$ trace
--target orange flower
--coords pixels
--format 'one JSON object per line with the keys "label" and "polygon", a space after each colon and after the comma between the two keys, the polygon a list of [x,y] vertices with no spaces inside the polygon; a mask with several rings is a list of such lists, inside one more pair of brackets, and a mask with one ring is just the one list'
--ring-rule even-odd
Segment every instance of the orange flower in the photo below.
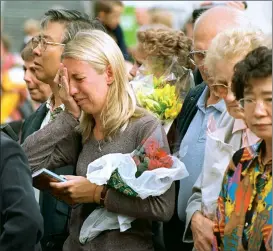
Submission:
{"label": "orange flower", "polygon": [[149,162],[148,166],[148,170],[153,170],[157,168],[169,168],[173,165],[173,161],[171,157],[169,156],[164,157],[159,159],[157,158],[150,159]]}
{"label": "orange flower", "polygon": [[156,153],[156,157],[158,158],[162,158],[167,156],[168,154],[162,149],[158,149],[158,151]]}

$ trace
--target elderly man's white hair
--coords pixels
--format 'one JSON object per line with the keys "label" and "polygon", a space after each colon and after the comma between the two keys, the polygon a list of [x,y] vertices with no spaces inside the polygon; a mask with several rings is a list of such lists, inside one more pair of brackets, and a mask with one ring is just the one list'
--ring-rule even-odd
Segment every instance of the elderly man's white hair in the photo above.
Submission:
{"label": "elderly man's white hair", "polygon": [[216,33],[219,33],[220,31],[228,29],[237,27],[238,28],[244,28],[249,29],[250,27],[255,28],[248,17],[247,16],[244,11],[239,10],[233,7],[225,6],[218,6],[210,9],[204,12],[203,14],[199,16],[195,23],[194,28],[194,33],[198,28],[208,27],[208,29],[214,29]]}

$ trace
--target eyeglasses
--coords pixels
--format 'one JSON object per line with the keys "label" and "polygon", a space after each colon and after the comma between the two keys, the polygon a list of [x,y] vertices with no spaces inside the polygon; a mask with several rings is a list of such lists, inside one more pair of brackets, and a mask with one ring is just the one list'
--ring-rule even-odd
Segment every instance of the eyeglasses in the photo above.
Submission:
{"label": "eyeglasses", "polygon": [[36,37],[33,37],[32,40],[32,47],[33,51],[40,43],[41,49],[43,51],[45,51],[47,49],[47,45],[56,45],[65,46],[65,44],[61,43],[52,42],[46,41],[46,39],[44,37],[40,36]]}
{"label": "eyeglasses", "polygon": [[254,110],[258,102],[263,104],[265,108],[267,108],[271,109],[272,105],[272,97],[269,97],[271,98],[267,98],[262,100],[256,100],[248,98],[243,98],[239,100],[239,102],[241,106],[242,107],[246,109]]}
{"label": "eyeglasses", "polygon": [[190,61],[196,66],[202,66],[204,65],[204,61],[207,51],[208,50],[194,50],[189,53],[189,55]]}

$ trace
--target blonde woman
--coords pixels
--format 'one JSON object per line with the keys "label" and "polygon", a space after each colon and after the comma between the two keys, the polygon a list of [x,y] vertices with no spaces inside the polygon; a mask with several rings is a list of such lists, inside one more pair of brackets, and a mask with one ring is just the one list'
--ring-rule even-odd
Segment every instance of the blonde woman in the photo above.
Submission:
{"label": "blonde woman", "polygon": [[[63,251],[90,251],[153,250],[151,221],[166,221],[171,218],[174,208],[174,185],[166,193],[158,197],[150,197],[144,200],[126,196],[113,189],[95,185],[85,178],[88,164],[104,155],[111,153],[130,153],[140,144],[143,139],[153,131],[155,127],[160,126],[160,122],[142,109],[138,108],[132,91],[128,83],[123,57],[120,50],[112,38],[103,32],[96,30],[77,33],[65,47],[62,56],[62,64],[56,79],[59,83],[59,91],[66,110],[47,126],[28,137],[23,145],[33,171],[42,168],[56,168],[65,164],[76,164],[76,176],[65,176],[69,181],[62,183],[53,183],[52,188],[59,197],[70,203],[83,203],[72,211],[70,225],[70,234],[63,247]],[[84,221],[98,205],[104,206],[108,211],[137,218],[132,224],[132,228],[123,233],[118,230],[105,231],[93,240],[82,246],[79,241],[79,233]],[[74,142],[82,138],[81,151],[77,148]],[[163,131],[163,141],[167,142],[166,136]],[[80,130],[75,136],[75,127]]]}
{"label": "blonde woman", "polygon": [[[248,129],[244,121],[244,114],[231,89],[231,85],[233,73],[233,69],[236,63],[240,61],[252,50],[266,43],[265,36],[260,30],[231,29],[218,34],[213,40],[206,55],[205,62],[205,66],[211,78],[210,89],[214,91],[218,97],[223,99],[227,107],[227,111],[223,113],[216,124],[213,118],[208,119],[208,127],[210,132],[207,138],[205,156],[201,174],[193,188],[193,193],[188,202],[187,210],[187,219],[188,227],[185,232],[184,239],[189,240],[193,236],[194,245],[197,250],[210,250],[213,237],[213,221],[204,220],[204,216],[213,219],[215,214],[217,200],[221,187],[223,176],[226,168],[234,152],[244,147],[248,146],[257,142],[260,139]],[[202,231],[205,237],[202,241],[197,237],[200,230],[200,224],[205,221],[208,224],[204,224]]]}

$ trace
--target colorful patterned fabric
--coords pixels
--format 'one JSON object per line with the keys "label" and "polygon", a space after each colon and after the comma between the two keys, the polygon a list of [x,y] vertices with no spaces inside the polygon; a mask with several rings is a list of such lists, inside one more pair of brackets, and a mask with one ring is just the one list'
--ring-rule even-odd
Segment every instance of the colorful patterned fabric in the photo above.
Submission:
{"label": "colorful patterned fabric", "polygon": [[215,236],[213,250],[246,251],[244,250],[253,251],[272,250],[272,160],[264,165],[261,160],[261,151],[264,146],[263,142],[244,148],[235,153],[226,173],[218,201],[214,232]]}

